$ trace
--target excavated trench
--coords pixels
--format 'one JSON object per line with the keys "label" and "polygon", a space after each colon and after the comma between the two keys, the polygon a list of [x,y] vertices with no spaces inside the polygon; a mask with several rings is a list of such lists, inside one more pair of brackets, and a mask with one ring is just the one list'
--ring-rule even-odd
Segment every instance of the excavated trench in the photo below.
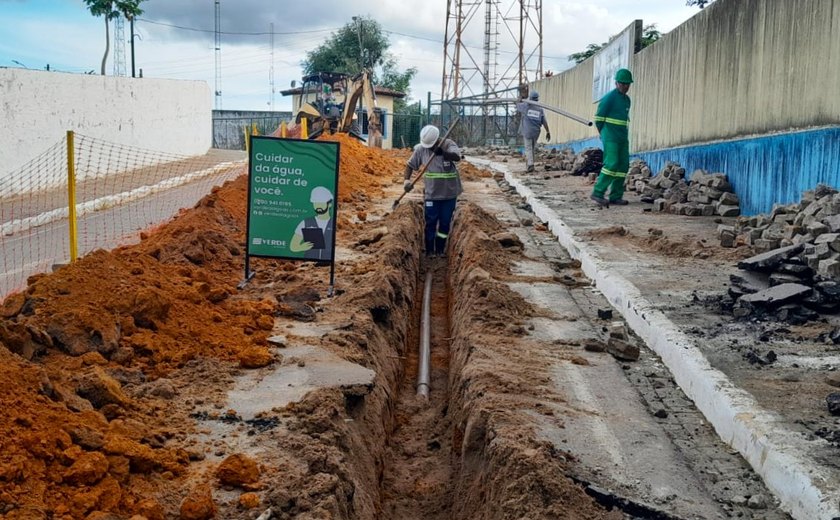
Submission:
{"label": "excavated trench", "polygon": [[[382,505],[380,514],[382,519],[450,519],[452,469],[450,463],[452,448],[451,424],[448,412],[449,382],[449,298],[445,259],[430,259],[420,269],[430,271],[432,279],[429,298],[431,302],[429,315],[431,356],[429,366],[429,393],[427,398],[418,394],[417,376],[419,369],[419,334],[413,334],[406,350],[404,376],[395,405],[395,423],[388,439],[381,484]],[[425,284],[419,284],[420,293],[415,301],[422,302]],[[423,318],[415,316],[415,324]]]}
{"label": "excavated trench", "polygon": [[[378,487],[361,494],[374,498],[374,518],[389,519],[560,518],[613,518],[566,475],[569,458],[539,438],[529,426],[528,412],[539,407],[548,378],[542,371],[543,360],[509,352],[523,346],[524,319],[535,311],[502,281],[514,255],[488,236],[503,231],[502,225],[472,204],[463,204],[458,211],[447,258],[419,260],[411,282],[412,304],[405,317],[405,341],[396,353],[386,354],[388,360],[399,360],[399,366],[390,365],[373,394],[383,395],[383,402],[366,398],[366,408],[375,401],[382,412],[380,435],[369,437],[368,451],[376,461]],[[425,272],[432,272],[431,309],[431,385],[429,399],[417,395],[418,351]],[[358,508],[348,518],[363,518]],[[375,422],[375,412],[365,416]]]}

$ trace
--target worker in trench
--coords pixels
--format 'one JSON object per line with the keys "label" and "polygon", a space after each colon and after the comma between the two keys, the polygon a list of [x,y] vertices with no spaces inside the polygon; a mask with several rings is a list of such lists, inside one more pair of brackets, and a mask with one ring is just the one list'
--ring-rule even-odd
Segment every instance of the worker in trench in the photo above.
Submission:
{"label": "worker in trench", "polygon": [[619,69],[615,76],[616,88],[608,93],[601,99],[596,113],[595,122],[603,143],[604,157],[603,167],[595,184],[590,198],[602,207],[612,204],[619,205],[627,205],[628,201],[623,199],[625,180],[629,167],[629,117],[631,101],[627,94],[633,81],[632,73],[626,69]]}
{"label": "worker in trench", "polygon": [[[525,101],[517,103],[517,110],[520,116],[519,132],[523,138],[526,161],[526,172],[534,172],[535,152],[537,141],[541,132],[541,127],[544,127],[546,131],[546,140],[550,140],[550,131],[548,126],[543,108],[531,104]],[[539,93],[536,91],[530,91],[528,98],[532,101],[539,101]]]}
{"label": "worker in trench", "polygon": [[431,124],[421,128],[420,139],[407,163],[404,174],[405,179],[404,188],[406,192],[413,190],[412,173],[419,170],[428,162],[424,176],[425,252],[427,256],[445,256],[445,250],[458,195],[463,191],[461,180],[455,163],[461,160],[460,151],[456,143],[450,139],[441,140],[439,129]]}

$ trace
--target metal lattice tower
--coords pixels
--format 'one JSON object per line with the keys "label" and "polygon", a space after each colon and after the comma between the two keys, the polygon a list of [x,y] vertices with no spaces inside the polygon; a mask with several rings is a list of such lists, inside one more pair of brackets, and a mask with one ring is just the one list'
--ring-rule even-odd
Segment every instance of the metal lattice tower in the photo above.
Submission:
{"label": "metal lattice tower", "polygon": [[221,53],[221,28],[220,5],[220,0],[215,0],[215,110],[222,110],[222,95],[221,84],[222,76]]}
{"label": "metal lattice tower", "polygon": [[272,22],[270,25],[270,36],[271,58],[269,73],[270,91],[270,111],[274,112],[274,96],[275,92],[274,73],[274,25]]}
{"label": "metal lattice tower", "polygon": [[[448,0],[446,29],[444,41],[444,65],[442,79],[441,99],[453,99],[509,89],[543,77],[543,61],[542,12],[543,0]],[[480,36],[479,20],[482,6],[484,10],[483,46],[479,47],[477,43]],[[483,49],[484,59],[481,65],[477,58]]]}
{"label": "metal lattice tower", "polygon": [[125,20],[122,15],[118,15],[114,19],[113,23],[114,27],[114,43],[112,52],[113,58],[113,76],[126,76],[126,53]]}
{"label": "metal lattice tower", "polygon": [[485,35],[484,58],[484,93],[488,93],[492,91],[496,81],[496,69],[498,66],[498,54],[499,20],[497,15],[498,11],[495,5],[499,0],[486,0],[485,17]]}

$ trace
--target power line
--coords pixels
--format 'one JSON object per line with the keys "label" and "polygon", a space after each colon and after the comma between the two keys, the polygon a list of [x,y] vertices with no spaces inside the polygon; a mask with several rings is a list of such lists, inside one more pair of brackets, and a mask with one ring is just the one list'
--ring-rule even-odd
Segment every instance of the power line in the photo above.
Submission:
{"label": "power line", "polygon": [[[138,18],[137,20],[152,24],[196,32],[215,33],[215,30],[203,29],[155,21],[142,18]],[[327,32],[336,30],[339,28],[329,28],[325,29],[312,30],[304,31],[274,32],[273,35],[288,35],[305,34]],[[227,35],[261,36],[272,34],[271,32],[243,32],[221,31],[220,34]]]}
{"label": "power line", "polygon": [[[391,30],[383,29],[385,33],[397,35],[419,40],[427,41],[439,44],[443,43],[441,39],[436,39],[414,35]],[[567,60],[569,57],[544,56],[544,58],[563,60]],[[477,50],[483,50],[484,48],[480,46],[470,45],[465,45],[463,46]],[[511,54],[519,54],[515,51],[499,50],[498,53]]]}

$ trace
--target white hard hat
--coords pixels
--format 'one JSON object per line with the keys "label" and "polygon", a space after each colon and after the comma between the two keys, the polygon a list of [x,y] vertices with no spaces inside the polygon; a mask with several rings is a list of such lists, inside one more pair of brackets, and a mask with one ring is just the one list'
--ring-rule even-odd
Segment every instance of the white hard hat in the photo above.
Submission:
{"label": "white hard hat", "polygon": [[435,126],[431,125],[427,125],[422,128],[420,132],[420,143],[422,147],[426,148],[430,148],[434,146],[438,139],[439,135],[439,129]]}
{"label": "white hard hat", "polygon": [[327,188],[319,186],[313,189],[311,193],[310,202],[313,203],[327,203],[333,201],[333,197],[331,193]]}

